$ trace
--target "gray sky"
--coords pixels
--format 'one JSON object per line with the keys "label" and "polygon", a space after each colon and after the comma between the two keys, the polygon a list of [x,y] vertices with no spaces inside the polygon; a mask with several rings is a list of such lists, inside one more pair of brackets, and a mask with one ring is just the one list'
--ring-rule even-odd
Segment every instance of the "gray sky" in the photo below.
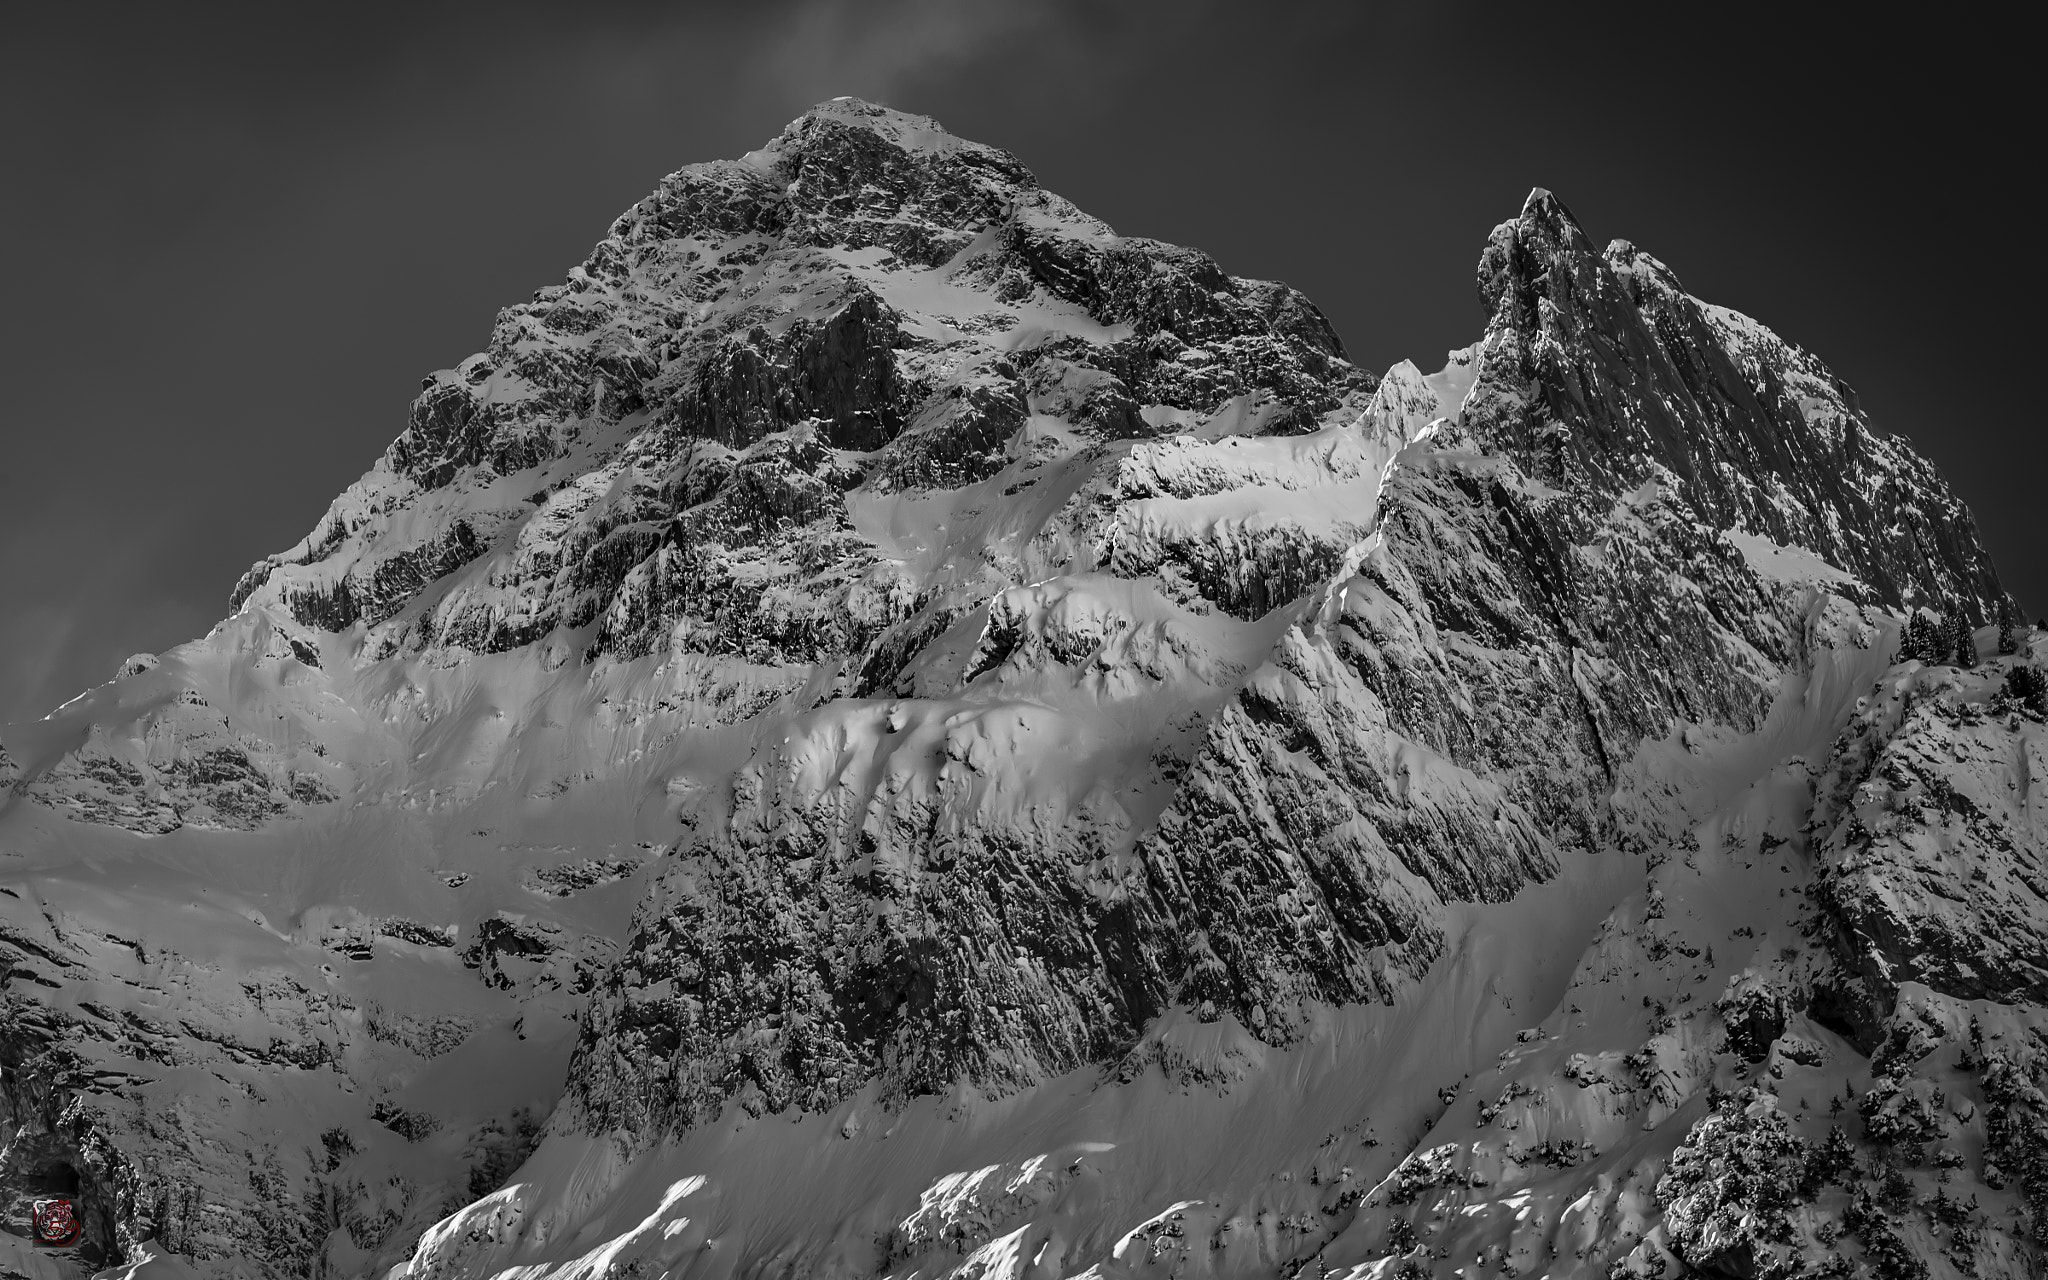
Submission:
{"label": "gray sky", "polygon": [[765,0],[732,5],[99,6],[34,30],[14,18],[0,51],[6,178],[0,185],[0,387],[0,722],[35,715],[104,678],[127,653],[161,650],[209,629],[248,563],[294,542],[397,433],[422,376],[481,347],[496,309],[563,277],[620,211],[679,165],[750,151],[814,102],[846,92],[937,117],[955,133],[1012,150],[1049,186],[1120,229],[1204,248],[1233,273],[1287,279],[1319,302],[1362,364],[1429,363],[1482,328],[1472,271],[1486,234],[1536,184],[1556,189],[1599,240],[1623,235],[1668,262],[1693,293],[1752,314],[1821,355],[1858,390],[1879,425],[1912,436],[1974,506],[2005,578],[2032,610],[2048,609],[2048,573],[2036,556],[2042,447],[2031,379],[2040,337],[2041,256],[2018,188],[2039,150],[2017,54],[1985,32],[1800,24],[1783,9],[1685,8],[1662,20],[1641,5],[1549,6]]}

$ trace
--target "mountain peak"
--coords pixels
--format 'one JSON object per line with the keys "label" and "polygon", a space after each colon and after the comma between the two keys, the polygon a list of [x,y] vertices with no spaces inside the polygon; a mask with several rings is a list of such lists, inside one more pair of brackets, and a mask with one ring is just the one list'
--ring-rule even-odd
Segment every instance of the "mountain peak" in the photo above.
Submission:
{"label": "mountain peak", "polygon": [[1533,187],[1517,216],[1494,227],[1477,269],[1479,294],[1489,314],[1499,309],[1503,296],[1516,291],[1516,282],[1549,277],[1554,266],[1562,264],[1567,274],[1573,269],[1571,263],[1597,256],[1597,250],[1569,208],[1549,189]]}
{"label": "mountain peak", "polygon": [[790,122],[785,131],[800,127],[805,121],[835,119],[873,130],[922,130],[951,137],[934,118],[923,114],[906,112],[850,95],[842,95],[816,103]]}
{"label": "mountain peak", "polygon": [[1023,165],[1005,151],[950,134],[934,117],[901,111],[847,95],[818,103],[787,124],[774,140],[751,156],[768,160],[770,165],[786,173],[799,165],[801,157],[817,151],[842,151],[856,139],[929,161],[967,155],[1012,172],[1027,185],[1036,185]]}
{"label": "mountain peak", "polygon": [[855,129],[875,135],[907,150],[940,150],[969,144],[951,134],[933,117],[901,111],[851,96],[842,96],[819,102],[794,119],[781,131],[778,140],[801,137],[821,128],[842,127]]}
{"label": "mountain peak", "polygon": [[1616,238],[1608,244],[1602,255],[1609,268],[1629,291],[1631,298],[1641,307],[1650,296],[1674,298],[1684,295],[1684,289],[1676,275],[1668,265],[1626,239]]}
{"label": "mountain peak", "polygon": [[1563,201],[1550,189],[1538,186],[1531,189],[1522,206],[1520,218],[1524,220],[1534,220],[1552,223],[1567,223],[1577,227],[1577,221]]}
{"label": "mountain peak", "polygon": [[[1351,364],[1315,305],[1285,285],[1235,277],[1201,251],[1115,233],[1040,187],[1016,159],[907,113],[846,97],[816,105],[748,158],[685,167],[625,213],[569,277],[500,312],[484,349],[429,379],[397,440],[299,545],[252,568],[220,627],[62,707],[0,749],[0,1216],[35,1195],[75,1193],[99,1256],[133,1262],[154,1244],[264,1280],[314,1274],[436,1280],[635,1274],[979,1277],[1386,1274],[1420,1257],[1553,1258],[1559,1275],[1664,1274],[1667,1248],[1704,1270],[1786,1271],[1841,1242],[1842,1194],[1788,1209],[1814,1163],[1730,1202],[1715,1162],[1823,1142],[1831,1097],[1862,1114],[1863,1148],[1983,1152],[1893,1171],[1883,1194],[1983,1196],[1982,1258],[2015,1258],[2029,1128],[1984,1119],[2031,1109],[2010,1061],[1972,1082],[1937,1040],[1995,1065],[2048,994],[2036,874],[2039,679],[2016,653],[1939,670],[1892,660],[1898,601],[1985,612],[1998,587],[1963,508],[1917,455],[1870,434],[1839,382],[1755,321],[1686,296],[1665,267],[1621,241],[1601,255],[1559,199],[1538,188],[1485,247],[1486,335],[1431,375],[1404,361],[1376,380]],[[1836,1129],[1826,1159],[1846,1189],[1866,1163]],[[1700,1225],[1741,1216],[1759,1235],[1723,1243]]]}
{"label": "mountain peak", "polygon": [[[1670,267],[1623,239],[1601,252],[1563,202],[1547,189],[1535,188],[1517,216],[1496,226],[1477,266],[1478,291],[1490,315],[1488,341],[1495,354],[1468,422],[1546,483],[1610,499],[1666,475],[1709,524],[1750,528],[1784,545],[1805,546],[1856,576],[1891,608],[1924,598],[1965,603],[1972,614],[1987,617],[2002,594],[1964,509],[1946,492],[1918,482],[1895,490],[1887,476],[1932,472],[1924,460],[1877,442],[1848,389],[1819,362],[1748,317],[1686,295]],[[1870,495],[1912,495],[1890,526],[1916,530],[1914,544],[1874,533]]]}

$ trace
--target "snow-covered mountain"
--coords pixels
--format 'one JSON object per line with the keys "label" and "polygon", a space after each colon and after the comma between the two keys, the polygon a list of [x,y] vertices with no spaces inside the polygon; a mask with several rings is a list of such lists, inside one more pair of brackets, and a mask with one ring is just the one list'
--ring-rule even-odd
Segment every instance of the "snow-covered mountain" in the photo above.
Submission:
{"label": "snow-covered mountain", "polygon": [[[427,379],[402,434],[296,546],[251,568],[216,630],[5,734],[0,773],[0,1200],[75,1192],[86,1239],[58,1253],[0,1234],[0,1276],[626,1277],[1039,1280],[1291,1275],[2033,1275],[2048,1232],[2048,791],[2048,634],[1990,629],[2009,607],[1966,509],[1904,440],[1879,432],[1820,361],[1743,315],[1689,297],[1667,267],[1623,240],[1600,250],[1547,191],[1494,231],[1478,265],[1485,330],[1438,371],[1357,369],[1316,307],[1288,286],[1232,277],[1198,251],[1120,235],[1039,186],[1018,160],[913,116],[839,98],[742,159],[683,168],[622,216],[570,279],[502,312],[484,351]],[[1978,662],[1901,654],[1901,628],[1926,609],[1973,626]]]}

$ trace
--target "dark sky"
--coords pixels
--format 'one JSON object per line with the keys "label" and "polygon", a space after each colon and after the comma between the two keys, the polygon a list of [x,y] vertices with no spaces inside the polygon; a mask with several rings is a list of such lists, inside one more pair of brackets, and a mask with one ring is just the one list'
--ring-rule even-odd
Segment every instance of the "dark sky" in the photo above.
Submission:
{"label": "dark sky", "polygon": [[845,92],[935,116],[954,133],[1011,149],[1049,186],[1121,230],[1201,247],[1235,274],[1284,278],[1319,301],[1361,364],[1431,363],[1481,331],[1472,270],[1486,235],[1537,184],[1557,190],[1597,240],[1623,235],[1667,261],[1694,294],[1748,312],[1818,353],[1859,390],[1878,425],[1911,436],[1973,505],[2003,574],[2031,611],[2048,609],[2048,569],[2036,556],[2043,450],[2037,404],[2043,274],[2036,208],[2020,194],[2041,159],[2040,115],[2014,34],[1993,24],[1883,27],[1868,8],[1850,23],[1724,6],[1429,5],[759,0],[731,5],[78,6],[38,31],[11,15],[0,51],[6,149],[0,174],[0,722],[41,712],[110,675],[119,658],[205,633],[248,563],[297,540],[398,431],[422,376],[481,347],[496,309],[563,277],[620,211],[677,166],[752,150],[812,103]]}

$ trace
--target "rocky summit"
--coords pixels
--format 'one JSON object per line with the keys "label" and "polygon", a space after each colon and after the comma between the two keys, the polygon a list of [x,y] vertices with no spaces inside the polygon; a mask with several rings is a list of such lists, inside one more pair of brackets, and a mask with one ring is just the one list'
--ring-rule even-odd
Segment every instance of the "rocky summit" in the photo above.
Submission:
{"label": "rocky summit", "polygon": [[[1105,1280],[1281,1276],[2038,1277],[2048,1254],[2048,739],[2048,635],[2019,625],[1966,509],[1905,439],[1879,429],[1819,359],[1746,316],[1689,296],[1671,269],[1625,240],[1598,247],[1557,197],[1539,190],[1479,248],[1475,341],[1436,370],[1358,368],[1316,305],[1287,285],[1235,277],[1199,251],[1120,234],[1041,187],[1018,159],[915,116],[838,98],[742,158],[682,168],[624,214],[568,278],[501,312],[482,351],[428,378],[395,440],[296,545],[253,566],[215,629],[4,735],[0,774],[0,1276],[238,1277]],[[84,1231],[64,1249],[30,1243],[34,1203],[71,1198]]]}

